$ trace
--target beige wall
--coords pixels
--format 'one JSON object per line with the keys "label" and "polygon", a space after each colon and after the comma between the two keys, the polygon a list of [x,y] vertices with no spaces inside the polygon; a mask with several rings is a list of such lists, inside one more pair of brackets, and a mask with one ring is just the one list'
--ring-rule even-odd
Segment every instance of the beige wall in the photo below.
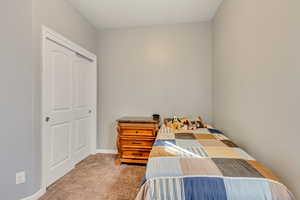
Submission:
{"label": "beige wall", "polygon": [[65,36],[69,39],[96,54],[97,50],[97,30],[70,5],[64,0],[32,0],[32,22],[33,58],[33,77],[34,99],[34,113],[33,117],[34,121],[33,162],[34,169],[33,178],[35,181],[33,184],[35,188],[35,192],[39,189],[41,176],[41,149],[40,143],[41,138],[40,131],[41,94],[41,38],[42,24]]}
{"label": "beige wall", "polygon": [[296,0],[251,0],[247,1],[225,0],[219,10],[214,22],[214,65],[213,76],[214,122],[217,127],[222,129],[238,143],[275,172],[290,188],[300,199],[300,188],[299,184],[300,176],[299,142],[300,138],[299,130],[300,96],[299,88],[300,82],[300,11],[300,1]]}
{"label": "beige wall", "polygon": [[100,118],[100,143],[99,147],[103,149],[115,149],[116,133],[114,126],[115,120],[124,115],[143,116],[150,116],[154,113],[159,113],[165,116],[185,114],[186,115],[201,115],[205,117],[207,121],[211,121],[211,63],[212,59],[211,36],[211,23],[201,23],[197,24],[189,24],[162,26],[153,26],[142,28],[138,28],[102,31],[99,35],[99,59],[100,65],[99,76],[103,78],[100,84],[101,90],[100,109],[103,118]]}

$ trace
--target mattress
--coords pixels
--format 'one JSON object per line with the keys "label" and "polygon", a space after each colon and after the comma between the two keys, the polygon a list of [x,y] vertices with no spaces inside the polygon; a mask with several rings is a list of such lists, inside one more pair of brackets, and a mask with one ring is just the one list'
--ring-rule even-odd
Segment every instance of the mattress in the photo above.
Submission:
{"label": "mattress", "polygon": [[273,173],[252,157],[217,129],[204,129],[175,131],[166,127],[162,127],[159,131],[148,161],[145,179],[135,200],[294,200],[292,193],[280,181]]}

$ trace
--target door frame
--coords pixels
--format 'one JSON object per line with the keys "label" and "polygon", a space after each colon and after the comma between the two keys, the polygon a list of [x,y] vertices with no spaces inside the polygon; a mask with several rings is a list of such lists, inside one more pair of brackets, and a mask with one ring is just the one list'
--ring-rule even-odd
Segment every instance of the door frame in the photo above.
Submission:
{"label": "door frame", "polygon": [[[95,99],[93,100],[92,107],[93,112],[91,117],[92,119],[92,130],[90,140],[89,142],[90,146],[90,155],[96,154],[97,138],[97,112],[98,114],[97,105],[97,101],[98,95],[97,88],[98,79],[97,60],[97,56],[75,43],[71,41],[62,35],[45,26],[42,26],[42,68],[41,79],[42,77],[41,96],[41,111],[40,115],[41,123],[41,141],[42,157],[41,161],[42,167],[42,174],[41,178],[42,188],[47,188],[47,173],[46,175],[47,160],[45,155],[46,151],[45,145],[46,143],[44,135],[46,131],[45,130],[46,127],[44,121],[45,116],[44,115],[45,107],[44,103],[45,95],[46,94],[44,88],[45,82],[45,78],[46,74],[44,73],[46,65],[45,52],[46,54],[46,41],[49,40],[60,45],[89,60],[94,69],[95,72],[93,77],[93,81],[94,87],[93,87]],[[75,167],[75,164],[72,165]]]}

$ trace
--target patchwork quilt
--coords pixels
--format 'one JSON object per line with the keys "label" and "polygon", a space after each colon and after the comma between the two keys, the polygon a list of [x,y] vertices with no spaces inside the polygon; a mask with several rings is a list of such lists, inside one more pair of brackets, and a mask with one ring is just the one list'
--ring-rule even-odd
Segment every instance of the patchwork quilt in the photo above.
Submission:
{"label": "patchwork quilt", "polygon": [[227,137],[219,131],[215,129],[205,129],[174,131],[166,127],[162,127],[159,132],[148,161],[145,180],[137,197],[136,200],[295,200],[292,194],[279,180],[276,176],[239,147]]}

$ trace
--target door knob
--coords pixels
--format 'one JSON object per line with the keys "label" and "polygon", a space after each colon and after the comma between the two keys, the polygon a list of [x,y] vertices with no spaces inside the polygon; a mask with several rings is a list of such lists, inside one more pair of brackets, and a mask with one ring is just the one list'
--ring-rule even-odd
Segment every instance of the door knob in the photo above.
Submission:
{"label": "door knob", "polygon": [[50,117],[46,117],[45,120],[47,122],[51,121],[50,120]]}
{"label": "door knob", "polygon": [[92,112],[92,110],[88,110],[90,111],[87,113],[91,114]]}

